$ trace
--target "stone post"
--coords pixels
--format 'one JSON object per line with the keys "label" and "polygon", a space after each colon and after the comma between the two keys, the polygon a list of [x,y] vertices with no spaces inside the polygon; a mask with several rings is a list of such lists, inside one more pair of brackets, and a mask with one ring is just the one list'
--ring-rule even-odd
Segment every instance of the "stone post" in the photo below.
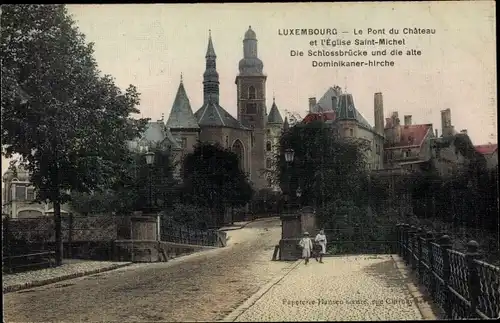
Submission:
{"label": "stone post", "polygon": [[468,286],[470,301],[470,309],[469,318],[478,318],[476,310],[478,303],[478,299],[481,293],[480,288],[480,283],[478,273],[478,265],[475,260],[480,258],[480,254],[478,251],[479,245],[476,241],[472,240],[467,243],[467,251],[465,257],[468,270]]}
{"label": "stone post", "polygon": [[443,277],[442,277],[444,284],[443,288],[444,300],[444,310],[446,314],[446,318],[450,319],[452,316],[452,299],[451,292],[449,288],[449,282],[451,270],[450,271],[449,249],[452,249],[452,245],[450,237],[447,235],[443,235],[440,240],[440,245],[443,261]]}
{"label": "stone post", "polygon": [[436,288],[436,280],[434,276],[434,255],[432,245],[433,247],[434,237],[432,231],[428,231],[426,235],[426,244],[428,252],[428,261],[429,271],[428,271],[430,287],[429,285],[430,294],[434,300]]}
{"label": "stone post", "polygon": [[316,221],[315,213],[313,208],[311,207],[303,207],[300,211],[301,233],[300,231],[301,236],[303,232],[309,232],[309,233],[313,238],[315,236],[317,232]]}
{"label": "stone post", "polygon": [[302,227],[300,214],[283,214],[280,218],[282,222],[282,235],[281,239],[279,243],[279,254],[280,260],[296,260],[300,258],[300,249],[298,246],[301,236],[301,231]]}

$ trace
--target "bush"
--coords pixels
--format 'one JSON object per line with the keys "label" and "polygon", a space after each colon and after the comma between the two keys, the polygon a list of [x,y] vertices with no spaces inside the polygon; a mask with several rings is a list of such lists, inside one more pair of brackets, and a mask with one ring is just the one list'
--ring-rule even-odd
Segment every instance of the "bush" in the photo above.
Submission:
{"label": "bush", "polygon": [[205,230],[205,229],[213,227],[215,222],[215,217],[209,212],[204,208],[195,205],[189,204],[174,204],[172,207],[167,209],[162,212],[162,218],[168,221],[173,221],[178,224],[186,226],[195,229],[200,229]]}
{"label": "bush", "polygon": [[329,241],[328,252],[332,254],[337,254],[349,252],[378,253],[384,253],[389,252],[395,239],[395,225],[401,220],[396,213],[380,216],[373,213],[370,207],[358,207],[354,201],[347,201],[337,200],[326,205],[317,211],[318,224],[324,228]]}

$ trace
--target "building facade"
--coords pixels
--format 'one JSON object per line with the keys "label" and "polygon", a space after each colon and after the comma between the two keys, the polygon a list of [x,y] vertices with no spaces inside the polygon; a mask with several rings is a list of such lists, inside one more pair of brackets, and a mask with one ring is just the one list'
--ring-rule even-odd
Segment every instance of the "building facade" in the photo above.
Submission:
{"label": "building facade", "polygon": [[368,122],[356,108],[352,93],[343,93],[339,86],[335,86],[329,88],[318,102],[315,97],[309,98],[309,114],[301,121],[307,123],[316,120],[322,120],[331,126],[333,131],[342,138],[354,138],[364,140],[367,144],[369,148],[366,152],[366,163],[369,170],[383,169],[383,150],[384,140],[383,117],[383,99],[381,93],[376,93],[374,99],[374,103],[375,127],[372,127]]}
{"label": "building facade", "polygon": [[165,125],[167,133],[171,135],[173,141],[179,144],[182,151],[179,158],[192,151],[194,146],[198,141],[216,143],[232,151],[238,155],[241,169],[248,174],[255,189],[269,188],[271,184],[266,170],[270,168],[269,158],[277,144],[284,123],[274,99],[270,114],[267,113],[266,81],[267,77],[263,72],[263,62],[258,58],[257,39],[255,32],[249,27],[244,36],[243,43],[243,57],[239,63],[239,73],[235,79],[237,98],[235,105],[237,113],[236,118],[220,105],[219,78],[217,70],[217,57],[210,32],[205,57],[205,71],[203,75],[203,105],[194,113],[182,81],[182,77],[167,121]]}
{"label": "building facade", "polygon": [[[39,202],[35,202],[36,197],[34,188],[29,180],[29,173],[21,166],[13,167],[13,165],[3,174],[2,178],[4,185],[2,189],[2,214],[7,215],[12,218],[31,218],[54,215],[53,205],[48,203]],[[61,205],[61,215],[68,215],[72,210],[68,204]]]}

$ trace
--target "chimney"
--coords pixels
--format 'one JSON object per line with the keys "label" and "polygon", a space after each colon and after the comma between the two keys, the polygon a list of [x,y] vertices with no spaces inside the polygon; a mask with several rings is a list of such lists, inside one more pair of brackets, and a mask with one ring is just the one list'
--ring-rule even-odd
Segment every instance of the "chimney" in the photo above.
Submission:
{"label": "chimney", "polygon": [[453,128],[451,124],[451,110],[448,108],[449,109],[441,110],[441,120],[442,132],[442,136],[448,136],[453,134]]}
{"label": "chimney", "polygon": [[467,129],[463,129],[459,132],[466,135],[468,134]]}
{"label": "chimney", "polygon": [[336,111],[335,110],[337,109],[338,99],[336,96],[332,96],[332,110]]}
{"label": "chimney", "polygon": [[310,99],[309,97],[309,111],[310,113],[313,112],[313,109],[316,105],[316,99],[315,97],[311,97]]}
{"label": "chimney", "polygon": [[405,115],[404,118],[404,125],[411,125],[412,123],[412,116],[410,115]]}
{"label": "chimney", "polygon": [[435,129],[435,137],[438,137],[438,129]]}
{"label": "chimney", "polygon": [[374,94],[374,115],[375,131],[380,134],[384,134],[384,119],[383,100],[383,96],[381,92],[378,92]]}

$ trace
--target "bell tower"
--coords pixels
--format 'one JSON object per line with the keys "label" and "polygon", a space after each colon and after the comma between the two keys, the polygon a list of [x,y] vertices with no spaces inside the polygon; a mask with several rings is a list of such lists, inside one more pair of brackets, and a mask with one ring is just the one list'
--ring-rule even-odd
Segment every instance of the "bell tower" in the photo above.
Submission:
{"label": "bell tower", "polygon": [[266,180],[262,174],[265,169],[265,142],[267,122],[266,95],[266,82],[267,76],[263,74],[263,63],[258,57],[256,34],[250,26],[244,35],[243,46],[243,57],[239,63],[239,74],[236,78],[237,92],[237,118],[244,126],[253,129],[253,138],[251,150],[251,179],[259,189],[266,186]]}

